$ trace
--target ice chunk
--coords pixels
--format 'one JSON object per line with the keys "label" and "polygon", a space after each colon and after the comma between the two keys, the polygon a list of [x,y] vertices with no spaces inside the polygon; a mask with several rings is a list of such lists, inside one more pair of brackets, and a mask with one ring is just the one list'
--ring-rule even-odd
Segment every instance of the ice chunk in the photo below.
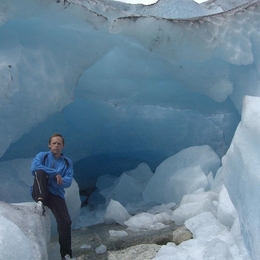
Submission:
{"label": "ice chunk", "polygon": [[81,208],[81,202],[79,194],[79,188],[77,182],[73,179],[71,186],[69,188],[65,189],[65,196],[66,202],[68,209],[72,222],[72,228],[75,228],[76,223],[77,223]]}
{"label": "ice chunk", "polygon": [[143,197],[142,193],[149,180],[152,176],[152,172],[147,164],[143,163],[136,168],[130,171],[122,173],[119,178],[115,181],[114,181],[113,185],[105,189],[100,190],[100,194],[104,196],[108,202],[111,199],[115,200],[119,202],[124,206],[127,206],[127,204],[135,203],[136,204],[143,201]]}
{"label": "ice chunk", "polygon": [[217,210],[217,217],[220,222],[221,223],[229,228],[231,228],[234,222],[234,221],[237,217],[237,212],[230,198],[225,186],[223,185],[221,190],[219,194],[219,202]]}
{"label": "ice chunk", "polygon": [[150,168],[146,163],[140,163],[134,170],[128,171],[127,170],[126,174],[133,178],[140,183],[144,185],[146,185],[149,180],[153,175],[153,173]]}
{"label": "ice chunk", "polygon": [[95,249],[96,254],[100,255],[98,254],[104,254],[106,252],[107,248],[106,246],[102,244],[103,245],[101,245]]}
{"label": "ice chunk", "polygon": [[31,244],[27,237],[24,235],[23,231],[12,222],[2,216],[0,216],[0,241],[1,241],[0,245],[1,259],[17,259],[29,260],[33,259],[32,253],[32,249]]}
{"label": "ice chunk", "polygon": [[153,206],[151,210],[150,208],[147,212],[153,214],[161,213],[163,212],[172,213],[173,209],[176,205],[177,204],[173,202],[171,203],[164,205],[166,204],[162,204],[158,206]]}
{"label": "ice chunk", "polygon": [[212,201],[217,201],[219,196],[216,192],[212,191],[207,191],[209,192],[196,192],[192,194],[188,194],[183,196],[183,197],[180,204],[182,205],[183,204],[195,202],[198,202],[205,199],[208,199]]}
{"label": "ice chunk", "polygon": [[223,173],[225,185],[227,189],[231,200],[236,209],[239,216],[241,227],[241,231],[246,245],[251,255],[252,259],[257,259],[260,253],[260,249],[257,245],[260,243],[259,226],[259,219],[260,211],[258,206],[259,202],[258,198],[260,182],[259,176],[260,162],[259,158],[260,154],[259,152],[260,142],[259,134],[260,120],[260,114],[259,97],[251,97],[247,96],[244,100],[244,105],[241,122],[238,127],[235,134],[230,147],[227,153],[223,158],[222,173]]}
{"label": "ice chunk", "polygon": [[[109,188],[105,191],[109,191],[106,196],[106,200],[109,201],[109,199],[117,200],[118,201],[124,206],[126,206],[128,202],[129,203],[136,202],[136,203],[142,200],[142,185],[133,178],[128,175],[124,173],[119,177],[119,178],[114,186]],[[105,195],[105,194],[104,191],[99,192],[103,195]]]}
{"label": "ice chunk", "polygon": [[185,194],[191,193],[200,188],[208,189],[208,181],[206,177],[211,171],[215,173],[220,165],[220,160],[217,154],[208,146],[204,145],[205,146],[197,146],[188,148],[169,158],[162,162],[157,168],[153,176],[148,183],[143,193],[143,196],[146,201],[153,201],[166,204],[172,202],[179,203],[182,198]]}
{"label": "ice chunk", "polygon": [[173,213],[171,219],[178,225],[183,225],[185,221],[204,212],[211,212],[215,217],[217,213],[216,211],[216,207],[209,198],[205,198],[204,200],[201,200],[197,202],[192,202],[183,204],[178,207]]}
{"label": "ice chunk", "polygon": [[11,204],[0,202],[0,242],[1,254],[0,258],[3,259],[48,259],[47,249],[47,245],[50,239],[50,227],[51,223],[48,209],[46,211],[46,216],[43,216],[36,213],[35,210],[36,203],[32,202],[28,203],[23,203]]}
{"label": "ice chunk", "polygon": [[168,213],[164,212],[158,214],[154,214],[156,215],[146,212],[142,212],[144,213],[135,214],[137,215],[131,217],[129,220],[125,221],[125,225],[129,227],[127,228],[134,231],[139,231],[140,229],[149,230],[159,230],[164,228],[168,226],[164,224],[170,223],[169,222],[171,221],[170,216]]}
{"label": "ice chunk", "polygon": [[219,222],[213,214],[209,212],[205,211],[202,212],[202,213],[190,218],[185,221],[185,225],[193,234],[194,238],[200,237],[201,239],[205,238],[207,241],[210,237],[212,238],[217,235],[225,229],[226,229],[226,227],[219,223]]}
{"label": "ice chunk", "polygon": [[234,259],[231,254],[230,251],[229,246],[223,241],[217,238],[214,238],[205,244],[205,252],[203,256],[203,260],[213,260],[211,259],[219,260],[230,259]]}
{"label": "ice chunk", "polygon": [[128,220],[131,216],[130,215],[127,211],[118,201],[112,200],[111,200],[108,206],[104,215],[104,221],[106,224],[110,224],[115,222],[120,224],[121,225],[125,225],[124,222]]}
{"label": "ice chunk", "polygon": [[85,249],[90,249],[91,247],[91,245],[85,244],[84,244],[80,246],[80,248]]}
{"label": "ice chunk", "polygon": [[123,237],[128,235],[126,231],[120,230],[122,231],[114,230],[109,230],[109,232],[110,236],[115,237]]}

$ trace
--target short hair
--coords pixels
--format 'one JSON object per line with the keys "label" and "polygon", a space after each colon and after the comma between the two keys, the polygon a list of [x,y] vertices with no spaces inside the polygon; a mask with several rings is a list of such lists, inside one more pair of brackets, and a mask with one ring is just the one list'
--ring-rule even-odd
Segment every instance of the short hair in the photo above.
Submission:
{"label": "short hair", "polygon": [[51,139],[54,137],[61,137],[62,138],[63,146],[65,143],[65,141],[63,136],[59,133],[54,133],[49,139],[49,144],[51,144]]}

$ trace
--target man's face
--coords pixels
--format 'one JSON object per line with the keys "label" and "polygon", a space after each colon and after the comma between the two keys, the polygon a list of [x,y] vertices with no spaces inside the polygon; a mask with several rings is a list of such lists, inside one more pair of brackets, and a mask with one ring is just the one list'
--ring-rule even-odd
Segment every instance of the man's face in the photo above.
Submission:
{"label": "man's face", "polygon": [[64,145],[61,137],[57,136],[58,137],[52,137],[51,141],[48,146],[49,146],[50,149],[54,156],[55,157],[57,158],[60,157],[62,150],[64,147]]}

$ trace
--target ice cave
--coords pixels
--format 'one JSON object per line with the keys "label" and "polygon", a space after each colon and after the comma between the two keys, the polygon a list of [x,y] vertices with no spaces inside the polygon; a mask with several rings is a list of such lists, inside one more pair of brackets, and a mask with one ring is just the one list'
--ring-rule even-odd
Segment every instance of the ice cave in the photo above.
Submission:
{"label": "ice cave", "polygon": [[[225,186],[238,215],[242,237],[249,255],[254,260],[260,259],[260,210],[258,205],[260,194],[260,0],[210,0],[200,3],[190,0],[160,0],[150,3],[123,2],[108,0],[0,0],[0,201],[7,203],[33,202],[29,192],[32,181],[30,166],[32,159],[37,153],[48,149],[48,138],[55,132],[62,133],[65,138],[65,153],[74,163],[74,185],[81,196],[89,199],[94,210],[100,202],[108,206],[108,199],[118,200],[126,207],[143,200],[160,204],[173,202],[180,203],[183,196],[201,189],[209,191],[221,183]],[[120,180],[132,187],[128,194],[124,183],[108,196],[108,188],[98,194],[105,186],[123,174],[127,173]],[[6,208],[2,205],[0,231],[11,225]],[[139,169],[138,188],[130,177],[133,169]],[[25,256],[31,250],[29,241],[25,248]],[[176,171],[174,178],[164,172]],[[135,198],[131,197],[132,192],[138,193]],[[76,208],[75,219],[80,214]]]}

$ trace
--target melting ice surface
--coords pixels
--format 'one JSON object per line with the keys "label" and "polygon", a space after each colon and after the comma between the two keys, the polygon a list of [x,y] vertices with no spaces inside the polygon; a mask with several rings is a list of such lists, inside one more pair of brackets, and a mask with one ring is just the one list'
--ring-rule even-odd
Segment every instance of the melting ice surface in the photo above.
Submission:
{"label": "melting ice surface", "polygon": [[[0,172],[1,176],[0,191],[1,204],[0,209],[0,250],[2,259],[47,259],[47,247],[52,219],[39,217],[34,211],[34,205],[29,194],[32,177],[29,171],[31,160],[36,153],[47,148],[47,141],[52,132],[62,132],[66,140],[65,154],[74,160],[75,181],[66,194],[74,228],[101,222],[116,222],[133,230],[146,229],[161,229],[171,220],[192,230],[194,238],[178,246],[169,244],[162,247],[155,259],[260,259],[259,214],[259,114],[260,27],[260,1],[208,1],[200,5],[193,1],[159,1],[153,5],[129,4],[116,1],[94,1],[80,0],[60,1],[0,0]],[[80,210],[79,188],[82,195],[90,195],[87,206]]]}

